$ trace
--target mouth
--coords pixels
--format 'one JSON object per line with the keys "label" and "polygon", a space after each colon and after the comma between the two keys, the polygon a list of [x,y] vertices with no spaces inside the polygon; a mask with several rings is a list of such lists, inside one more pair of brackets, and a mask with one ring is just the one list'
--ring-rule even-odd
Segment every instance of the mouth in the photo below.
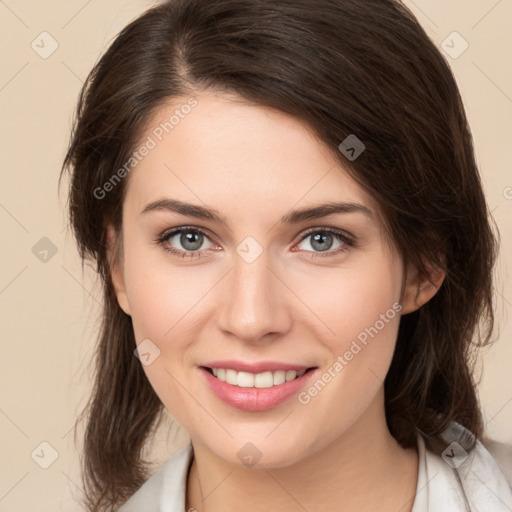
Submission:
{"label": "mouth", "polygon": [[316,367],[304,368],[297,370],[285,370],[267,371],[258,373],[254,373],[245,371],[238,371],[228,368],[220,368],[200,367],[217,379],[230,385],[245,388],[271,388],[298,379],[307,373],[317,368]]}
{"label": "mouth", "polygon": [[210,366],[202,366],[198,367],[209,389],[213,395],[229,406],[243,411],[256,412],[272,409],[289,400],[310,382],[312,381],[317,373],[318,367],[302,367],[294,365],[294,369],[286,368],[276,369],[280,366],[270,365],[274,368],[263,371],[258,367],[258,373],[230,368],[217,364]]}

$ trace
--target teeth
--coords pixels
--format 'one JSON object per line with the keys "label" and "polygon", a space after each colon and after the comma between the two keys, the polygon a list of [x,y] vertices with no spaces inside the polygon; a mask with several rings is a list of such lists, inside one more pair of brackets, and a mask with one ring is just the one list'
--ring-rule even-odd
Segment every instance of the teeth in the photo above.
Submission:
{"label": "teeth", "polygon": [[273,384],[276,385],[283,384],[285,381],[286,383],[286,372],[284,371],[276,371],[274,372],[273,373]]}
{"label": "teeth", "polygon": [[303,369],[299,371],[291,370],[288,371],[280,370],[272,372],[268,371],[257,374],[255,374],[248,372],[238,372],[232,369],[212,368],[213,375],[223,382],[241,387],[267,388],[285,383],[300,377],[305,373],[306,369]]}
{"label": "teeth", "polygon": [[228,384],[237,385],[238,385],[237,376],[238,372],[234,370],[230,369],[226,369],[225,372],[225,380]]}
{"label": "teeth", "polygon": [[236,383],[239,387],[254,387],[255,383],[255,375],[251,373],[245,372],[237,372],[237,376]]}
{"label": "teeth", "polygon": [[293,370],[291,370],[286,372],[286,380],[287,382],[293,380],[297,377],[297,372]]}

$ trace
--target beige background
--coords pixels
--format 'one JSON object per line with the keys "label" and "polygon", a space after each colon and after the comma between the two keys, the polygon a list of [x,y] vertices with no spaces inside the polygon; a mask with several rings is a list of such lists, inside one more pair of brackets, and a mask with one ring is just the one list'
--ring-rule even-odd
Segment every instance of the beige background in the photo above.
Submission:
{"label": "beige background", "polygon": [[[72,237],[66,230],[66,183],[58,194],[57,180],[69,133],[72,113],[84,77],[118,31],[153,2],[137,0],[89,0],[51,1],[0,0],[1,75],[0,82],[1,133],[0,222],[2,236],[0,272],[0,331],[2,340],[0,418],[1,446],[0,510],[12,512],[72,511],[80,509],[72,498],[82,493],[77,450],[73,443],[73,423],[89,394],[92,370],[86,364],[91,357],[98,314],[99,289],[89,267],[83,276]],[[512,285],[509,271],[512,254],[512,76],[510,70],[512,4],[511,0],[415,0],[406,2],[438,46],[455,30],[469,43],[468,49],[457,58],[447,57],[459,83],[474,136],[477,155],[489,204],[503,236],[497,295],[499,341],[483,355],[483,379],[479,388],[490,436],[512,444],[512,324],[510,320]],[[181,430],[173,428],[162,432],[153,449],[156,467],[188,439]],[[45,30],[58,42],[58,49],[45,60],[31,47],[32,40],[40,52],[51,48],[49,36],[38,36]],[[40,238],[47,237],[58,252],[48,253],[46,262],[40,261]],[[462,50],[463,41],[450,35],[451,52]],[[38,464],[51,462],[52,448],[59,457],[45,470]]]}

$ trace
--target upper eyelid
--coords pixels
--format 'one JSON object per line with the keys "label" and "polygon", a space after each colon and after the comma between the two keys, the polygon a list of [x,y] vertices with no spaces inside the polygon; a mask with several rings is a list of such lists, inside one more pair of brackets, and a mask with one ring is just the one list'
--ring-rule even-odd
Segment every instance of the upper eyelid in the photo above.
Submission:
{"label": "upper eyelid", "polygon": [[194,226],[190,226],[181,226],[163,231],[159,238],[169,238],[181,232],[192,231],[196,231],[208,236],[208,238],[215,238],[208,229]]}

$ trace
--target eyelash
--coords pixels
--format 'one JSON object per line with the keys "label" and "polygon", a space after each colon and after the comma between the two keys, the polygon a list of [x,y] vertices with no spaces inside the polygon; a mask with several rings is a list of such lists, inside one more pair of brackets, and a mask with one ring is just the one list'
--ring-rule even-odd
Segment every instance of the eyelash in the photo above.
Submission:
{"label": "eyelash", "polygon": [[[304,251],[312,254],[311,256],[313,259],[318,258],[332,257],[346,251],[350,248],[356,246],[355,239],[349,236],[342,231],[334,228],[324,227],[326,228],[313,228],[307,231],[298,242],[298,244],[313,234],[320,233],[327,233],[333,235],[336,239],[345,244],[336,250],[331,250],[319,252],[317,251]],[[198,233],[209,239],[208,234],[200,228],[189,226],[183,226],[172,230],[164,232],[155,239],[155,242],[166,251],[180,258],[197,259],[203,257],[201,253],[205,251],[181,251],[167,244],[168,240],[177,234],[184,232],[193,232]]]}

